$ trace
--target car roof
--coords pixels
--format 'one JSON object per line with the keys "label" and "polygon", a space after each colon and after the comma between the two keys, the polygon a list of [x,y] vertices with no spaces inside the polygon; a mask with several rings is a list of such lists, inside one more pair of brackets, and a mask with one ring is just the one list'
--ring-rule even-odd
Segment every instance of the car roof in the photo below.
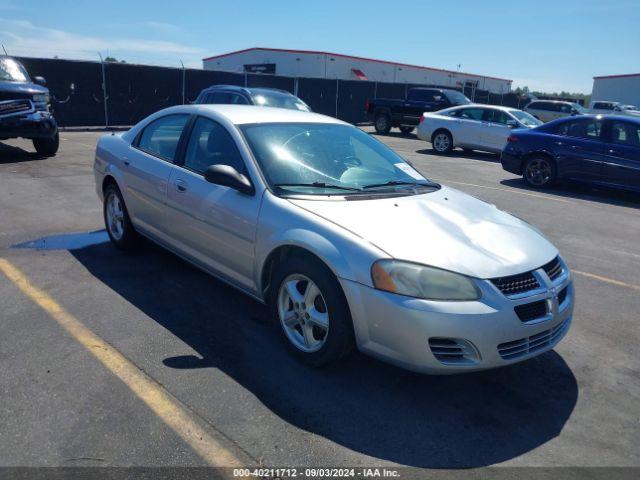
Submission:
{"label": "car roof", "polygon": [[338,119],[317,113],[298,110],[261,106],[247,105],[217,104],[205,104],[195,105],[188,105],[171,107],[161,111],[165,114],[178,113],[198,114],[208,116],[222,118],[235,125],[245,124],[266,123],[321,123],[350,125]]}
{"label": "car roof", "polygon": [[291,93],[286,90],[267,87],[257,87],[253,88],[249,87],[245,87],[234,85],[229,85],[222,84],[218,85],[213,85],[205,88],[203,91],[220,90],[230,90],[242,92],[246,93],[273,92],[285,94],[292,95]]}
{"label": "car roof", "polygon": [[[466,108],[489,108],[503,111],[508,112],[519,111],[521,110],[516,108],[510,107],[497,105],[483,104],[469,103],[471,104],[459,105],[445,109],[448,110],[454,110]],[[436,113],[438,112],[433,112]]]}
{"label": "car roof", "polygon": [[551,100],[539,99],[537,100],[533,100],[529,105],[533,103],[539,103],[544,102],[548,103],[567,104],[575,104],[578,102],[576,101],[554,100]]}

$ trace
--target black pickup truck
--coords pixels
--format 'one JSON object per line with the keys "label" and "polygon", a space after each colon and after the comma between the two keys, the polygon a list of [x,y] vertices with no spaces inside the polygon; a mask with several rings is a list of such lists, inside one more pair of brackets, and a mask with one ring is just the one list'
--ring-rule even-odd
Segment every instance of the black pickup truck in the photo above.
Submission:
{"label": "black pickup truck", "polygon": [[368,119],[373,122],[377,133],[388,133],[392,127],[399,127],[403,133],[410,133],[419,122],[420,118],[424,112],[431,112],[454,106],[468,104],[472,102],[459,91],[447,89],[418,87],[408,89],[407,98],[403,100],[389,99],[368,99],[365,105],[365,109]]}
{"label": "black pickup truck", "polygon": [[17,137],[31,139],[37,152],[43,155],[53,155],[57,152],[59,144],[58,128],[55,120],[50,111],[50,99],[49,90],[44,86],[47,82],[41,77],[35,76],[32,80],[23,65],[14,58],[7,56],[0,56],[0,141]]}

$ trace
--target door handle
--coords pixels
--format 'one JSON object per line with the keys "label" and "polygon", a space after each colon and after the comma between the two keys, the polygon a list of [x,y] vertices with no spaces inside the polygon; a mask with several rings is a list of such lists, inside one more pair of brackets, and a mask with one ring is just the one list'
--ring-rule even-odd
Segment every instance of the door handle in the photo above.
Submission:
{"label": "door handle", "polygon": [[127,157],[123,157],[122,161],[123,161],[124,166],[129,166],[131,163]]}
{"label": "door handle", "polygon": [[179,192],[183,192],[187,191],[187,187],[188,189],[186,182],[185,182],[181,180],[176,180],[174,183],[174,184]]}
{"label": "door handle", "polygon": [[609,154],[618,155],[619,155],[620,152],[617,150],[613,149],[609,149],[608,152]]}

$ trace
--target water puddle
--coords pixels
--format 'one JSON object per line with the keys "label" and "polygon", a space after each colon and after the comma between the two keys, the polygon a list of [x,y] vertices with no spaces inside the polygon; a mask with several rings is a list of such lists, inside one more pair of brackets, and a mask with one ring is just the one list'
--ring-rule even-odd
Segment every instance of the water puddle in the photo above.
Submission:
{"label": "water puddle", "polygon": [[18,244],[12,246],[12,248],[21,248],[41,250],[72,250],[84,248],[89,246],[107,242],[109,238],[106,230],[98,230],[100,231],[54,235],[48,236]]}

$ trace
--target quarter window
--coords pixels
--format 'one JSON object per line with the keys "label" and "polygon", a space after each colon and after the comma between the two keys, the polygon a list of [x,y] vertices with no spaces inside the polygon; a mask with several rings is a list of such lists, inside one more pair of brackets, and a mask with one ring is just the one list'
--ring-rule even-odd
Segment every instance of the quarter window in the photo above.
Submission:
{"label": "quarter window", "polygon": [[596,140],[600,138],[601,129],[602,125],[602,121],[596,120],[590,120],[586,121],[582,120],[565,122],[557,126],[555,132],[557,135],[580,138]]}
{"label": "quarter window", "polygon": [[195,122],[187,147],[184,166],[189,169],[201,174],[210,166],[216,164],[220,164],[232,166],[240,173],[246,173],[245,165],[233,139],[225,127],[209,119],[199,117]]}
{"label": "quarter window", "polygon": [[628,122],[614,122],[612,125],[611,135],[612,139],[612,143],[627,145],[636,147],[640,147],[640,125],[633,124]]}
{"label": "quarter window", "polygon": [[185,125],[188,119],[188,115],[179,114],[168,115],[152,122],[144,128],[138,142],[138,148],[153,155],[160,157],[168,161],[173,162],[180,138]]}

